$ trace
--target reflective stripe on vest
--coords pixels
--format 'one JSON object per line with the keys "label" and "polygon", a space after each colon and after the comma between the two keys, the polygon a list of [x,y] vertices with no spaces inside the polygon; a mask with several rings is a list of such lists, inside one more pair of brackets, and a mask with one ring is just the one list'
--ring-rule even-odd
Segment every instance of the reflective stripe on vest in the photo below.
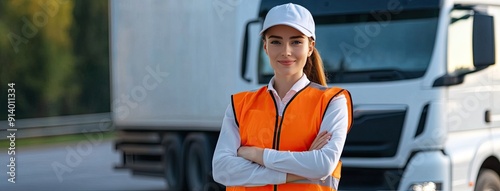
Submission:
{"label": "reflective stripe on vest", "polygon": [[[232,96],[232,103],[235,121],[239,128],[240,132],[242,146],[254,146],[262,148],[268,148],[285,151],[308,151],[313,141],[319,132],[322,121],[329,104],[334,97],[341,94],[344,95],[347,101],[348,112],[348,131],[352,123],[352,104],[351,97],[348,91],[340,88],[327,88],[315,83],[311,83],[294,95],[284,109],[282,116],[279,116],[276,101],[272,93],[265,86],[256,91],[239,93]],[[258,187],[228,187],[227,190],[317,190],[337,190],[338,184],[340,177],[341,163],[340,160],[333,173],[324,181],[315,181],[305,180],[289,183],[277,185],[269,185]]]}

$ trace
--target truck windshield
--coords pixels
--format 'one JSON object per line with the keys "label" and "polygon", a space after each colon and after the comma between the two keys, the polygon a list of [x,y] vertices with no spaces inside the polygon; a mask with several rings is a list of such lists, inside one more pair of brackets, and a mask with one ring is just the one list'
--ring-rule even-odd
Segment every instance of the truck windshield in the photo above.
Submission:
{"label": "truck windshield", "polygon": [[[416,10],[401,12],[397,14],[385,13],[356,14],[315,17],[317,38],[316,47],[321,55],[330,83],[370,82],[379,81],[391,81],[417,78],[423,76],[429,64],[434,46],[438,21],[438,8],[429,10]],[[267,83],[273,73],[266,55],[262,50],[260,54],[260,64],[259,70],[261,83]]]}

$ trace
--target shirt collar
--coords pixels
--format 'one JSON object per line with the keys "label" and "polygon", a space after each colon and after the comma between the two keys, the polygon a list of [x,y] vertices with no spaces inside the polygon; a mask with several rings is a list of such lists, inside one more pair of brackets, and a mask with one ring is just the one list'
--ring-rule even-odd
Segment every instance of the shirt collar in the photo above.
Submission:
{"label": "shirt collar", "polygon": [[[310,81],[304,73],[301,78],[294,84],[288,92],[291,91],[297,92],[304,88],[305,87],[310,83]],[[275,88],[273,86],[275,77],[273,76],[268,85],[268,90],[272,90],[272,91],[276,92]]]}

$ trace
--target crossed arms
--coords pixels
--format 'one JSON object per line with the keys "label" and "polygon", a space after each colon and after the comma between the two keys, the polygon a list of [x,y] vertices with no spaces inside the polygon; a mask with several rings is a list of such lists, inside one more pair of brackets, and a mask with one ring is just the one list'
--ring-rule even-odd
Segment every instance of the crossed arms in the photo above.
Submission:
{"label": "crossed arms", "polygon": [[321,125],[319,133],[308,151],[299,152],[279,151],[272,149],[242,146],[238,127],[236,126],[231,104],[227,108],[216,148],[214,152],[213,164],[213,177],[215,181],[227,186],[260,186],[270,184],[281,184],[303,179],[319,180],[331,175],[339,160],[343,149],[347,132],[348,116],[345,96],[334,97],[329,105]]}

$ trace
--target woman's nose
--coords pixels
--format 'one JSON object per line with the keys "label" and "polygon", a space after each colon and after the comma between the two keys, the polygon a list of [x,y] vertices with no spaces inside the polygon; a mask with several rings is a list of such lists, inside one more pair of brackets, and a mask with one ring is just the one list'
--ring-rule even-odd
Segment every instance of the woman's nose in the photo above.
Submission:
{"label": "woman's nose", "polygon": [[289,44],[287,43],[285,43],[284,47],[283,45],[282,56],[287,57],[287,56],[291,56],[291,48]]}

